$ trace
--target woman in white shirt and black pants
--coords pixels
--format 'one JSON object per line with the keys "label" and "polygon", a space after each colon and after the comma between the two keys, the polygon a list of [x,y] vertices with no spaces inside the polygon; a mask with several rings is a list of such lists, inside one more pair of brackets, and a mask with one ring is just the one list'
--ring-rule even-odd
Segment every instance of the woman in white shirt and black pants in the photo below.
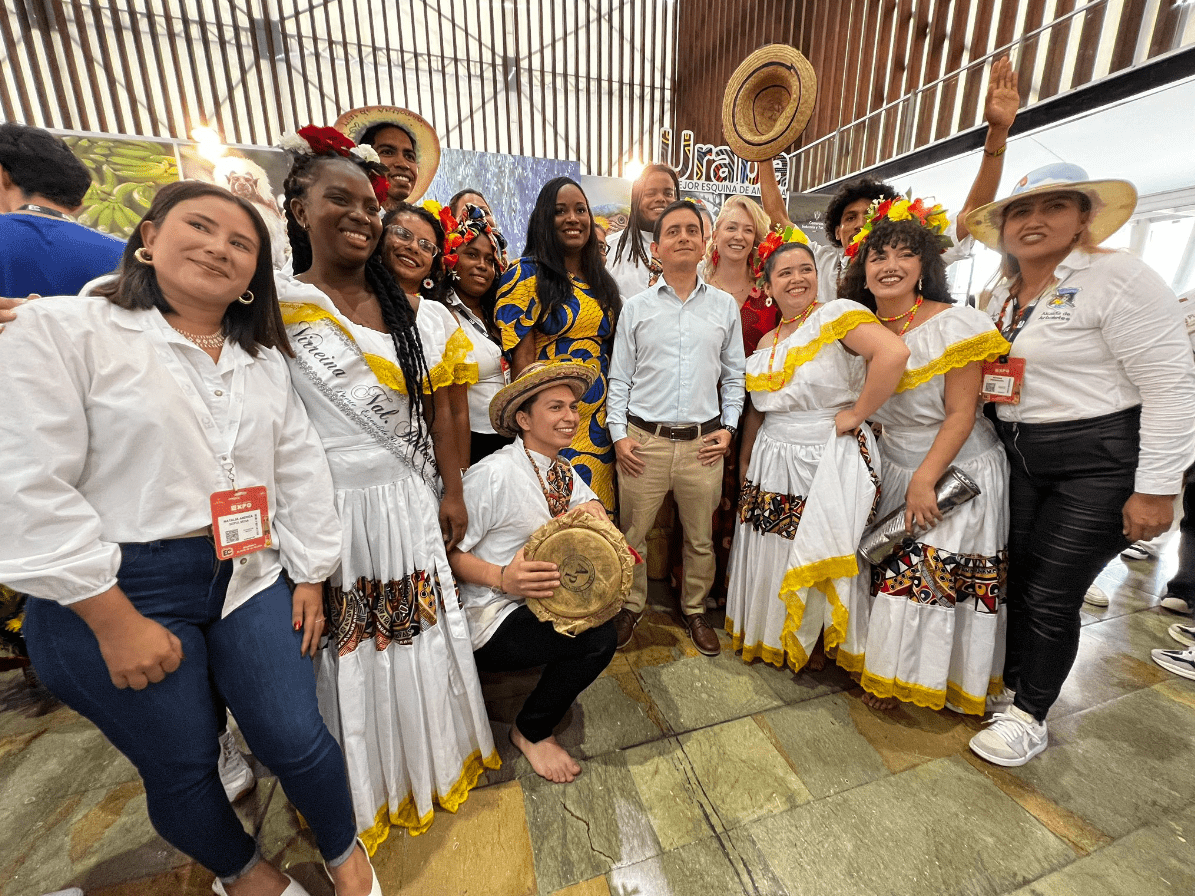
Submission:
{"label": "woman in white shirt and black pants", "polygon": [[996,407],[998,429],[1010,459],[1010,514],[1007,655],[1004,670],[1005,689],[992,725],[971,740],[972,751],[1003,767],[1022,765],[1047,747],[1046,715],[1058,696],[1078,652],[1083,596],[1103,567],[1129,543],[1167,531],[1185,471],[1195,458],[1195,367],[1175,295],[1152,269],[1130,254],[1096,248],[1130,218],[1136,203],[1136,190],[1126,181],[1091,181],[1078,166],[1058,162],[1028,174],[1008,198],[980,208],[966,218],[973,236],[1004,254],[1004,275],[988,309],[1013,348],[1008,357],[985,365],[984,394]]}
{"label": "woman in white shirt and black pants", "polygon": [[[0,341],[0,454],[9,530],[0,543],[0,580],[30,595],[24,629],[34,667],[47,688],[94,723],[136,766],[144,781],[150,818],[160,835],[217,875],[217,893],[298,895],[306,891],[265,862],[227,800],[217,774],[217,698],[231,707],[254,753],[272,770],[312,830],[341,896],[380,892],[357,840],[342,753],[318,714],[311,658],[323,629],[322,583],[339,561],[341,530],[323,450],[292,387],[284,353],[290,351],[275,297],[268,231],[251,205],[218,187],[191,180],[165,187],[128,243],[117,277],[90,296],[43,299],[25,306]],[[293,596],[282,575],[283,564],[297,584]]]}

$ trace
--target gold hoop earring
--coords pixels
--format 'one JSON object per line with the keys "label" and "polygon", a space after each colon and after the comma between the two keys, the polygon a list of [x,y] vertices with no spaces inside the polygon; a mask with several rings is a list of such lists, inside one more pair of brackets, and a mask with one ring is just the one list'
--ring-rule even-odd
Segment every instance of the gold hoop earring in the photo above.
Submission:
{"label": "gold hoop earring", "polygon": [[249,289],[245,293],[238,297],[237,301],[242,304],[249,305],[254,301],[254,294]]}
{"label": "gold hoop earring", "polygon": [[152,254],[143,246],[135,250],[134,255],[135,259],[140,263],[144,265],[151,266],[152,260]]}

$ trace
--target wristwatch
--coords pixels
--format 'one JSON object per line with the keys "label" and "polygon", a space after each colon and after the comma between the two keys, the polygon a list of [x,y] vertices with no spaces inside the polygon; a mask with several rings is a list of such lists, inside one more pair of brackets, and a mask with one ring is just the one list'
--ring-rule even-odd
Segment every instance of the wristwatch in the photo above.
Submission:
{"label": "wristwatch", "polygon": [[723,425],[722,429],[728,432],[733,440],[737,432],[737,427],[730,425]]}

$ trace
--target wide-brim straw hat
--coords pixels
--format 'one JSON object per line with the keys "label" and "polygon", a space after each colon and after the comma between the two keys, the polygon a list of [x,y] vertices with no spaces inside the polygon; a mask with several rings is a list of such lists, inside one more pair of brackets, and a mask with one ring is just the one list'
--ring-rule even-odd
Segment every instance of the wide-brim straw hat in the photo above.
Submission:
{"label": "wide-brim straw hat", "polygon": [[739,65],[731,76],[723,96],[722,115],[724,136],[731,149],[744,160],[761,161],[771,159],[796,141],[805,128],[812,114],[816,99],[817,81],[811,64],[797,49],[783,44],[771,44],[757,50]]}
{"label": "wide-brim straw hat", "polygon": [[1092,206],[1087,228],[1094,243],[1098,245],[1122,227],[1131,218],[1137,203],[1137,191],[1130,182],[1118,179],[1090,180],[1085,170],[1077,165],[1066,163],[1052,163],[1034,170],[1020,179],[1008,197],[985,205],[969,213],[963,220],[971,235],[990,248],[1002,251],[1000,243],[1005,211],[1011,203],[1026,196],[1064,191],[1084,193],[1089,199]]}
{"label": "wide-brim straw hat", "polygon": [[537,361],[527,366],[518,378],[495,394],[489,405],[490,422],[497,433],[506,437],[519,436],[519,430],[515,420],[516,413],[528,399],[547,388],[559,384],[568,384],[578,399],[586,393],[598,377],[598,370],[594,367],[577,361],[564,360],[560,361]]}
{"label": "wide-brim straw hat", "polygon": [[418,174],[409,196],[404,201],[414,203],[425,194],[434,177],[439,165],[441,150],[438,137],[429,122],[411,110],[392,106],[370,106],[350,110],[342,114],[333,126],[359,145],[361,138],[368,129],[376,125],[391,125],[404,130],[411,138],[415,146]]}
{"label": "wide-brim straw hat", "polygon": [[557,632],[571,637],[611,620],[622,607],[632,587],[634,559],[622,533],[608,520],[600,519],[582,510],[573,510],[553,519],[536,530],[524,546],[525,559],[557,564],[561,580],[549,598],[526,598],[526,605],[539,620],[551,623]]}

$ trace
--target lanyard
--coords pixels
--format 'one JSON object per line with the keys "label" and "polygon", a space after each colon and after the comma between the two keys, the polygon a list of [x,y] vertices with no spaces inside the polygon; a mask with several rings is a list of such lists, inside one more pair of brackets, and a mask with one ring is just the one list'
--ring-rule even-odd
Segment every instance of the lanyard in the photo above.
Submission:
{"label": "lanyard", "polygon": [[55,209],[50,208],[30,203],[26,203],[16,210],[17,213],[26,212],[69,221],[69,216]]}
{"label": "lanyard", "polygon": [[1004,303],[1000,311],[999,320],[1002,326],[1001,333],[1011,345],[1026,325],[1042,297],[1052,289],[1060,288],[1062,281],[1055,277],[1030,303],[1023,308],[1014,311],[1013,317],[1008,326],[1004,326],[1004,320],[1009,308],[1016,300],[1016,296],[1010,295]]}
{"label": "lanyard", "polygon": [[491,342],[497,344],[497,340],[490,334],[483,321],[479,318],[473,312],[459,297],[453,296],[452,304],[454,309],[461,313],[469,324],[479,333]]}

